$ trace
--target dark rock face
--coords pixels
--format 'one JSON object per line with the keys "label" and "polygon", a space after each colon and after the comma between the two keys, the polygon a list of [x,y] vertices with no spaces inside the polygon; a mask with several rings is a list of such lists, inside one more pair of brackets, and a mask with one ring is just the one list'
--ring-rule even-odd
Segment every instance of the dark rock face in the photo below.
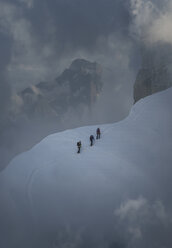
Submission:
{"label": "dark rock face", "polygon": [[0,135],[0,169],[6,165],[13,156],[30,148],[46,136],[54,132],[66,129],[67,128],[74,127],[78,124],[74,119],[80,119],[85,108],[91,111],[94,104],[96,102],[97,96],[101,91],[102,87],[101,76],[101,67],[96,63],[92,63],[83,59],[77,59],[72,62],[71,66],[67,69],[58,77],[56,79],[49,82],[41,82],[36,85],[33,85],[27,88],[15,95],[9,111],[5,120],[3,131]]}
{"label": "dark rock face", "polygon": [[101,90],[102,85],[101,80],[101,67],[96,63],[92,63],[82,59],[78,59],[72,62],[70,67],[63,72],[58,78],[51,82],[41,82],[36,85],[26,89],[19,93],[19,95],[22,99],[23,103],[22,110],[29,118],[39,117],[43,118],[48,116],[57,117],[61,119],[63,114],[67,111],[69,107],[76,108],[82,104],[91,108],[95,101],[96,101],[97,95]]}
{"label": "dark rock face", "polygon": [[172,86],[172,75],[171,70],[172,72],[172,46],[168,45],[165,46],[160,44],[157,44],[150,48],[144,48],[142,51],[142,67],[139,71],[137,76],[136,79],[134,87],[134,101],[136,102],[142,98],[152,94],[166,89]]}

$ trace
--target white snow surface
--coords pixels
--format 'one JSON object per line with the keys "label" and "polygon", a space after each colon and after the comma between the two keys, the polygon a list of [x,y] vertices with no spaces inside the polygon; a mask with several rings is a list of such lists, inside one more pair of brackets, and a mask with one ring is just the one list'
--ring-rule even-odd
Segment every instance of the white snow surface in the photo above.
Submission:
{"label": "white snow surface", "polygon": [[[0,175],[0,184],[1,206],[0,216],[2,220],[0,226],[1,233],[0,244],[1,248],[16,247],[95,247],[159,247],[172,247],[172,239],[170,233],[172,229],[172,201],[171,197],[172,179],[172,115],[171,111],[172,101],[172,88],[145,98],[134,105],[128,117],[119,123],[99,125],[102,134],[100,140],[96,140],[94,146],[90,147],[89,142],[89,135],[95,134],[97,126],[88,126],[65,131],[48,136],[30,150],[16,157]],[[77,148],[76,144],[80,139],[82,143],[81,153],[77,155]],[[89,245],[84,246],[85,242],[89,240]],[[27,243],[32,240],[32,244]]]}

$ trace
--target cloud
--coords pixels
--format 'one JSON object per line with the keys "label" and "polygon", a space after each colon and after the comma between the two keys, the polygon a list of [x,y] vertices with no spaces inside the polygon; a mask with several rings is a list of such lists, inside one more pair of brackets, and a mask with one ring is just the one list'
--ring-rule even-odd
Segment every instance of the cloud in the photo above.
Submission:
{"label": "cloud", "polygon": [[146,43],[153,44],[157,42],[169,43],[172,44],[172,36],[170,31],[172,27],[172,5],[171,1],[163,1],[163,5],[162,5],[157,1],[135,0],[131,0],[131,13],[133,17],[133,22],[131,28],[131,32],[137,36],[143,41]]}
{"label": "cloud", "polygon": [[21,11],[22,10],[9,3],[1,2],[0,5],[0,15],[1,23],[0,27],[2,33],[7,34],[11,38],[12,42],[12,50],[10,60],[10,62],[8,66],[8,75],[9,77],[13,76],[13,80],[15,80],[14,74],[11,72],[13,72],[13,68],[17,70],[18,59],[24,57],[22,58],[26,58],[27,54],[27,50],[29,54],[32,40],[30,35],[29,32],[30,26],[29,22],[25,20],[22,16]]}
{"label": "cloud", "polygon": [[157,14],[157,9],[155,5],[151,1],[139,0],[131,0],[131,6],[130,4],[131,10],[131,14],[133,18],[133,21],[131,27],[131,33],[135,35],[137,37],[138,35],[139,39],[146,39],[147,41],[147,34],[148,30],[154,19]]}
{"label": "cloud", "polygon": [[172,4],[169,4],[167,9],[164,14],[162,11],[157,19],[155,19],[151,27],[150,28],[149,33],[151,43],[152,42],[156,42],[160,41],[166,43],[172,44],[172,35],[171,31],[172,27]]}
{"label": "cloud", "polygon": [[[59,75],[65,68],[69,66],[73,59],[80,57],[93,61],[103,62],[106,66],[120,61],[123,68],[122,60],[116,52],[121,42],[125,38],[128,43],[128,33],[127,29],[130,21],[129,13],[123,1],[116,1],[108,0],[108,4],[105,0],[91,2],[91,1],[84,2],[80,5],[77,1],[63,1],[59,0],[54,2],[44,1],[23,0],[9,1],[8,2],[2,1],[0,5],[1,31],[9,36],[11,40],[11,57],[7,69],[7,78],[9,83],[15,90],[19,90],[31,84],[35,84],[41,81],[50,81]],[[121,82],[118,88],[121,89]],[[24,8],[26,5],[28,9]]]}
{"label": "cloud", "polygon": [[171,216],[170,218],[166,212],[165,208],[161,201],[157,201],[152,204],[149,203],[148,200],[143,197],[140,196],[139,198],[135,199],[130,199],[128,200],[124,203],[122,203],[119,209],[115,210],[114,214],[120,218],[122,220],[127,219],[131,221],[135,221],[138,217],[139,215],[145,218],[142,219],[145,219],[151,216],[149,216],[151,212],[161,221],[163,222],[168,221],[172,221]]}
{"label": "cloud", "polygon": [[[56,74],[55,68],[56,64],[52,67],[50,65],[50,60],[54,53],[53,47],[51,47],[51,43],[41,45],[41,50],[36,48],[40,45],[38,45],[35,37],[32,32],[33,26],[32,28],[33,23],[25,17],[24,9],[17,5],[11,4],[13,3],[0,2],[0,17],[1,21],[0,28],[1,33],[8,36],[12,43],[10,60],[7,69],[7,78],[9,83],[13,88],[18,90],[27,86],[31,84],[35,84],[43,80],[54,78]],[[32,6],[30,0],[29,2],[25,1],[30,6]],[[52,73],[54,69],[54,74]]]}
{"label": "cloud", "polygon": [[[166,239],[166,231],[167,233],[166,227],[170,227],[172,224],[172,217],[171,212],[167,211],[163,203],[159,200],[152,202],[145,198],[140,196],[136,199],[130,199],[121,204],[121,206],[117,209],[116,209],[114,213],[117,218],[119,218],[119,223],[118,221],[120,231],[124,233],[123,234],[128,240],[129,247],[143,247],[149,244],[152,248],[154,243],[157,243],[157,247],[161,247],[161,244],[164,244]],[[159,235],[156,239],[156,233],[159,233]],[[154,240],[157,239],[157,241]],[[150,236],[151,233],[151,238]]]}
{"label": "cloud", "polygon": [[[76,58],[83,58],[100,63],[105,69],[104,71],[105,93],[98,103],[102,105],[106,102],[106,95],[111,92],[111,99],[108,106],[123,106],[122,103],[118,104],[114,103],[112,99],[119,99],[114,97],[112,93],[125,95],[130,91],[130,99],[124,105],[124,110],[116,109],[116,116],[115,120],[121,119],[127,114],[132,103],[132,91],[128,88],[131,88],[134,81],[134,68],[131,68],[131,61],[133,57],[132,53],[135,49],[128,37],[126,32],[124,40],[124,31],[121,27],[125,27],[127,18],[128,18],[123,3],[114,4],[113,1],[109,1],[110,6],[114,8],[114,14],[103,0],[100,4],[104,8],[101,13],[103,19],[97,20],[92,12],[88,12],[88,16],[85,20],[85,29],[83,25],[83,18],[81,14],[86,13],[88,6],[84,5],[81,9],[74,3],[65,2],[65,4],[60,1],[53,4],[47,4],[47,8],[43,5],[38,5],[39,1],[34,3],[32,7],[29,11],[30,15],[25,16],[25,11],[22,6],[9,3],[2,2],[0,14],[2,21],[2,27],[3,31],[9,34],[13,42],[10,62],[8,66],[8,80],[14,89],[18,90],[24,88],[29,85],[37,83],[41,81],[50,81],[63,71]],[[95,30],[93,36],[88,22],[89,17],[95,21],[91,24]],[[38,17],[33,15],[38,13],[38,6],[42,22],[40,25]],[[59,11],[59,6],[64,15],[54,13],[54,7]],[[69,16],[67,8],[69,5],[72,9]],[[77,23],[78,30],[76,30],[75,21],[72,21],[73,16]],[[92,8],[96,8],[97,1],[96,0]],[[101,113],[101,122],[105,121]],[[100,25],[99,30],[93,25]],[[111,18],[106,16],[107,13],[111,14]],[[120,29],[117,27],[117,23],[121,25]],[[84,36],[91,37],[90,41]],[[111,26],[112,22],[114,25],[114,30]],[[80,37],[85,38],[82,41]],[[107,122],[109,120],[104,116]],[[43,16],[47,16],[46,20]],[[88,36],[85,32],[89,32]],[[61,33],[61,28],[64,31]],[[123,112],[120,116],[120,111]],[[108,31],[107,33],[105,27]]]}
{"label": "cloud", "polygon": [[[65,69],[70,64],[71,60],[81,54],[86,54],[87,59],[91,53],[96,54],[97,48],[97,42],[102,37],[107,37],[115,32],[116,38],[120,33],[127,35],[127,30],[129,15],[123,1],[116,1],[108,0],[108,4],[105,0],[91,2],[91,1],[82,2],[82,5],[77,1],[43,1],[16,0],[18,3],[10,0],[6,3],[5,1],[1,3],[1,15],[3,22],[3,27],[4,31],[10,34],[13,41],[11,61],[8,70],[9,81],[13,87],[18,89],[30,84],[34,84],[41,81],[45,81],[53,79]],[[26,5],[28,9],[24,8]]]}
{"label": "cloud", "polygon": [[[4,53],[0,71],[3,71],[4,78],[1,89],[2,98],[0,99],[4,114],[6,111],[6,106],[10,101],[11,91],[13,92],[12,103],[16,101],[15,93],[27,87],[38,83],[44,81],[50,82],[63,72],[63,70],[69,67],[72,61],[77,58],[83,58],[93,62],[96,61],[105,68],[103,76],[104,86],[103,91],[93,111],[92,118],[88,113],[88,109],[85,110],[83,118],[78,117],[69,115],[70,120],[67,128],[84,124],[111,122],[120,120],[127,115],[132,104],[132,86],[138,65],[133,54],[136,50],[129,37],[128,28],[130,21],[130,15],[124,1],[105,0],[69,1],[59,0],[55,1],[41,0],[32,1],[22,0],[0,0],[0,32],[1,42],[6,37],[3,46]],[[17,100],[16,107],[20,105]],[[26,123],[22,125],[26,128]],[[10,145],[12,135],[10,135]],[[4,61],[8,58],[8,61]]]}
{"label": "cloud", "polygon": [[147,200],[145,198],[141,197],[137,198],[139,199],[132,200],[134,199],[129,200],[120,206],[120,208],[115,211],[115,215],[119,216],[122,219],[129,218],[127,217],[134,219],[134,216],[138,214],[137,213],[141,211],[141,209],[143,209],[147,204]]}
{"label": "cloud", "polygon": [[17,0],[21,3],[23,3],[29,8],[33,8],[34,2],[34,0]]}

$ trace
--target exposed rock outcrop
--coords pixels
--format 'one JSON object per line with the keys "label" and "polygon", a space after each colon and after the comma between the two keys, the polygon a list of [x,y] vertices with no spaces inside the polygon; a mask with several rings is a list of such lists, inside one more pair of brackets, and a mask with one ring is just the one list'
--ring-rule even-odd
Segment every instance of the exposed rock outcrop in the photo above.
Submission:
{"label": "exposed rock outcrop", "polygon": [[70,67],[64,71],[61,75],[51,82],[41,82],[34,86],[28,88],[19,93],[19,95],[23,101],[23,105],[21,111],[25,113],[29,118],[43,118],[52,117],[61,119],[70,106],[70,108],[77,108],[81,104],[87,106],[91,109],[92,106],[96,100],[98,92],[99,94],[102,86],[101,77],[101,67],[96,63],[92,63],[88,61],[81,59],[77,59],[72,62]]}
{"label": "exposed rock outcrop", "polygon": [[164,90],[172,86],[172,72],[171,74],[172,68],[172,46],[168,45],[157,44],[149,48],[144,48],[142,51],[142,66],[137,75],[134,87],[134,101],[136,102],[142,98],[157,92],[160,91]]}

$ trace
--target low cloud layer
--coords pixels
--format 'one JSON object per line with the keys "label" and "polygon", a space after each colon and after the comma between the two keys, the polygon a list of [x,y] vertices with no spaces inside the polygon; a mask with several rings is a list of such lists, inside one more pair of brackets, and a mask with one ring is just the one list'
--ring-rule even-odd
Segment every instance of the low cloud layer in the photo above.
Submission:
{"label": "low cloud layer", "polygon": [[172,5],[171,1],[167,0],[162,2],[154,0],[150,1],[140,0],[131,0],[131,11],[133,18],[133,25],[131,30],[141,38],[145,43],[149,43],[147,45],[153,44],[157,42],[167,43],[168,44],[172,44],[172,36],[170,30],[171,30],[172,22]]}
{"label": "low cloud layer", "polygon": [[150,35],[152,42],[161,41],[167,43],[172,44],[172,35],[170,31],[172,26],[172,3],[169,3],[167,8],[163,13],[163,11],[159,14],[158,18],[154,21],[152,26],[150,29]]}
{"label": "low cloud layer", "polygon": [[122,228],[124,236],[128,241],[128,247],[137,247],[141,248],[146,246],[149,242],[150,247],[153,247],[156,243],[156,247],[160,247],[167,243],[168,248],[170,244],[169,238],[167,242],[167,230],[172,224],[172,217],[171,212],[167,211],[163,203],[159,201],[152,202],[141,196],[136,199],[129,199],[122,204],[119,208],[115,210],[114,215],[119,219],[120,227]]}

